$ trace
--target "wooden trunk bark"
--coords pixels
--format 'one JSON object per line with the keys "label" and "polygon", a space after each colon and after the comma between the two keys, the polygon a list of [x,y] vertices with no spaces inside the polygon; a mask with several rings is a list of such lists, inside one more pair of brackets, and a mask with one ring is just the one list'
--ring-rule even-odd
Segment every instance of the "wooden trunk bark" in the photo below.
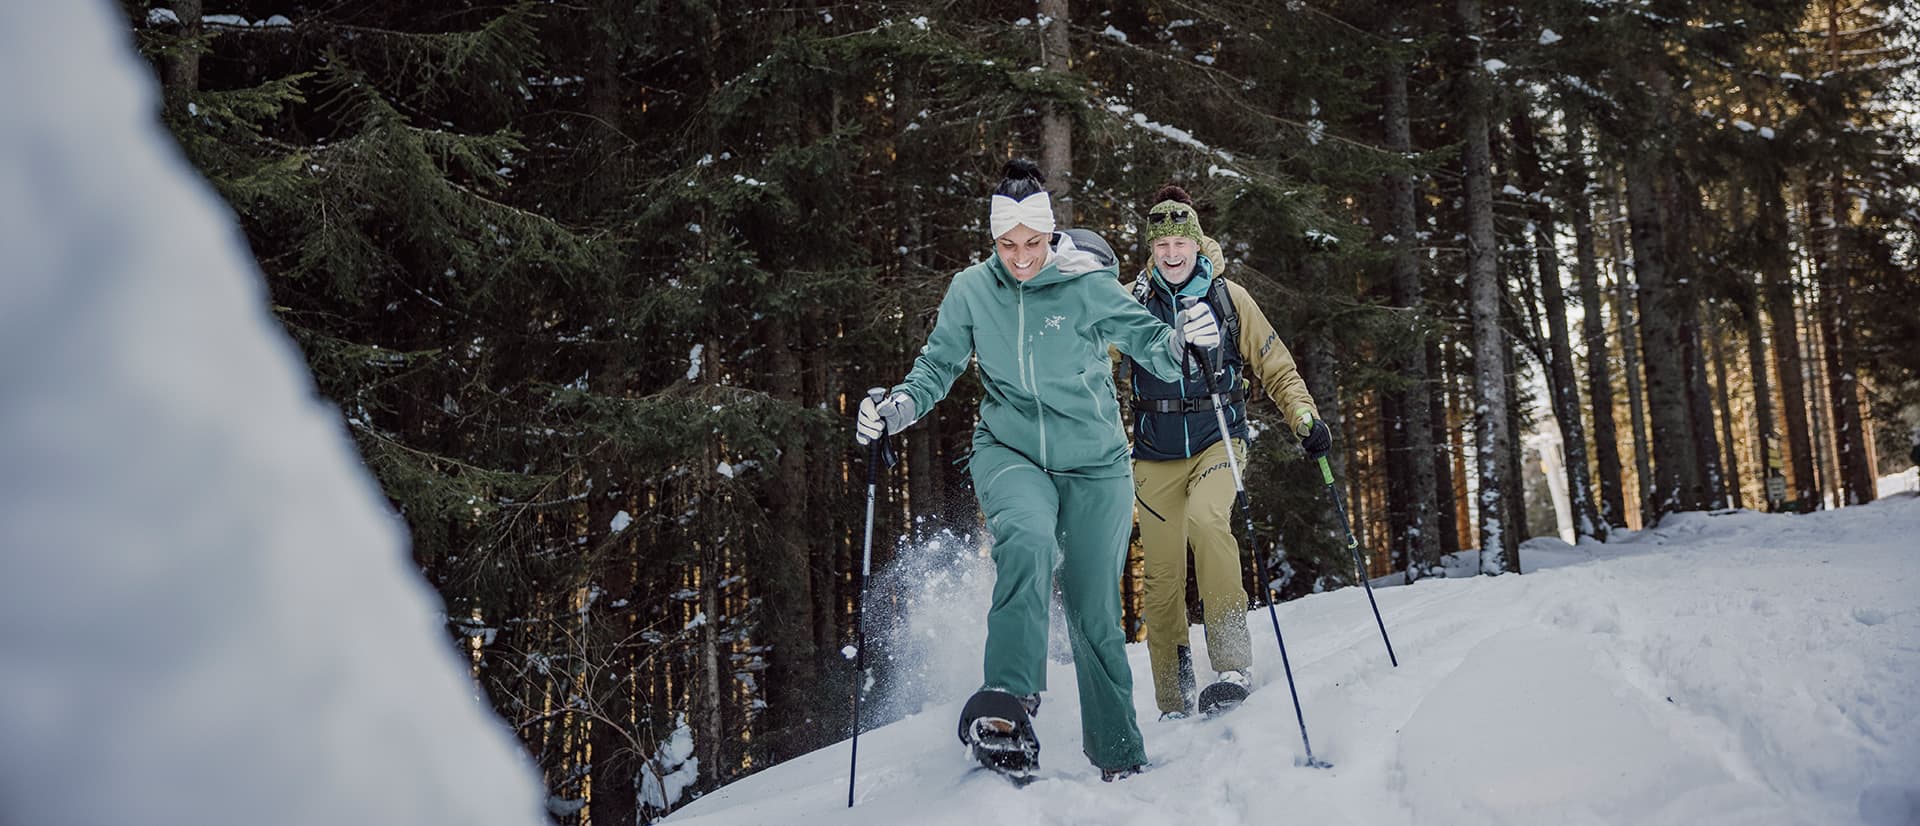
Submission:
{"label": "wooden trunk bark", "polygon": [[1508,499],[1516,494],[1517,481],[1507,478],[1505,459],[1512,448],[1504,358],[1509,346],[1500,321],[1503,296],[1493,215],[1488,91],[1480,44],[1481,14],[1479,0],[1457,0],[1456,16],[1468,46],[1464,74],[1463,128],[1469,257],[1468,264],[1469,311],[1472,319],[1474,363],[1474,390],[1478,399],[1475,438],[1478,472],[1478,499],[1481,540],[1481,572],[1491,575],[1519,571],[1517,533],[1507,522]]}
{"label": "wooden trunk bark", "polygon": [[[1057,220],[1060,226],[1072,226],[1074,218],[1072,190],[1072,122],[1070,112],[1062,104],[1049,104],[1042,118],[1041,165],[1048,180],[1047,187],[1053,200]],[[1050,72],[1064,74],[1071,69],[1069,0],[1038,0],[1038,10],[1042,65]]]}
{"label": "wooden trunk bark", "polygon": [[[1606,531],[1593,502],[1586,438],[1574,366],[1553,213],[1550,203],[1534,199],[1529,206],[1535,226],[1534,239],[1540,287],[1548,328],[1548,368],[1550,402],[1561,431],[1569,498],[1576,535],[1604,539]],[[1540,161],[1540,152],[1529,116],[1517,114],[1512,120],[1513,136],[1519,150],[1516,154],[1522,180],[1531,197],[1541,194],[1547,185]]]}
{"label": "wooden trunk bark", "polygon": [[[1392,171],[1387,177],[1393,258],[1390,280],[1393,305],[1406,309],[1409,324],[1421,333],[1419,341],[1407,348],[1398,365],[1407,388],[1392,395],[1396,418],[1385,424],[1405,460],[1397,464],[1406,475],[1396,479],[1392,489],[1403,492],[1406,532],[1404,547],[1399,551],[1408,561],[1408,579],[1416,579],[1439,564],[1441,551],[1440,500],[1436,471],[1432,394],[1427,366],[1429,353],[1424,315],[1424,295],[1416,248],[1417,236],[1415,184],[1411,170]],[[1411,151],[1410,109],[1406,65],[1394,59],[1386,67],[1386,141],[1388,149],[1407,159]]]}
{"label": "wooden trunk bark", "polygon": [[1640,323],[1639,350],[1645,371],[1646,396],[1654,467],[1647,498],[1653,517],[1698,507],[1691,497],[1700,486],[1694,440],[1688,423],[1687,373],[1681,350],[1684,344],[1682,312],[1686,299],[1669,279],[1664,228],[1660,220],[1657,189],[1661,166],[1653,147],[1635,147],[1626,165],[1628,207]]}
{"label": "wooden trunk bark", "polygon": [[1586,165],[1584,138],[1579,106],[1569,107],[1568,198],[1570,219],[1575,238],[1576,276],[1583,311],[1582,336],[1586,354],[1586,376],[1592,421],[1591,433],[1598,494],[1596,536],[1603,540],[1611,529],[1627,526],[1621,475],[1622,471],[1614,417],[1613,379],[1607,341],[1590,196],[1588,190],[1590,177]]}
{"label": "wooden trunk bark", "polygon": [[1790,471],[1787,509],[1804,511],[1818,509],[1818,483],[1814,469],[1815,455],[1808,420],[1810,409],[1804,381],[1805,371],[1794,291],[1789,219],[1782,175],[1778,167],[1768,167],[1769,177],[1759,188],[1757,236],[1761,254],[1762,291],[1770,323],[1775,370],[1780,386],[1780,418],[1785,428],[1785,463]]}

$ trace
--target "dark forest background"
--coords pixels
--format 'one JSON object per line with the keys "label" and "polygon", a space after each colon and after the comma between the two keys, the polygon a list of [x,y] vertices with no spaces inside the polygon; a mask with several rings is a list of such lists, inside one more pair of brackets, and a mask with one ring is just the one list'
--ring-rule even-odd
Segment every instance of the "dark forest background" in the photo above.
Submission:
{"label": "dark forest background", "polygon": [[[1682,511],[1731,507],[1799,511],[1871,501],[1876,476],[1901,469],[1920,419],[1920,301],[1914,4],[1892,0],[1464,0],[1437,2],[1165,0],[1120,4],[891,0],[751,3],[488,0],[122,0],[132,30],[165,90],[165,123],[234,211],[267,279],[273,306],[410,531],[417,565],[446,600],[449,642],[470,658],[476,683],[544,771],[558,824],[647,823],[684,799],[672,776],[698,759],[696,793],[846,737],[866,464],[851,442],[851,407],[864,389],[904,375],[952,273],[989,254],[985,199],[1009,156],[1040,159],[1067,224],[1101,231],[1135,272],[1147,259],[1137,228],[1157,186],[1175,181],[1197,195],[1206,227],[1287,342],[1336,434],[1335,471],[1374,575],[1433,575],[1443,554],[1482,547],[1482,571],[1516,571],[1520,541],[1553,527],[1532,433],[1560,439],[1574,531],[1593,540]],[[1263,401],[1249,469],[1259,551],[1283,599],[1354,583],[1355,573],[1319,477]],[[976,540],[977,507],[962,468],[979,387],[971,377],[899,443],[901,463],[882,478],[874,567],[937,534]],[[1137,639],[1137,579],[1127,577],[1128,631]],[[869,623],[898,606],[882,592],[867,601]]]}

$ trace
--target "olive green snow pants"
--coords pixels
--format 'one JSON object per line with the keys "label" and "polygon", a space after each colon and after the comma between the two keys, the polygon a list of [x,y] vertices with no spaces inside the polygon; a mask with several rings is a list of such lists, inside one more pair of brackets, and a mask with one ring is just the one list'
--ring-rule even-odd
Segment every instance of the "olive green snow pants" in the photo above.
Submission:
{"label": "olive green snow pants", "polygon": [[[1179,649],[1190,644],[1186,598],[1187,548],[1191,541],[1196,577],[1203,608],[1209,663],[1214,671],[1245,670],[1251,666],[1251,648],[1246,616],[1248,599],[1242,583],[1240,555],[1231,528],[1235,489],[1224,442],[1215,442],[1200,454],[1186,459],[1135,462],[1136,495],[1141,505],[1138,514],[1145,560],[1144,613],[1157,707],[1163,712],[1192,710],[1179,682]],[[1245,457],[1245,441],[1235,439],[1235,455]]]}
{"label": "olive green snow pants", "polygon": [[1125,651],[1118,589],[1130,533],[1130,469],[1124,458],[1109,467],[1074,473],[1048,472],[983,432],[976,434],[970,472],[994,542],[992,556],[997,572],[987,624],[983,686],[1025,696],[1045,689],[1049,612],[1056,556],[1061,560],[1060,581],[1078,688],[1085,753],[1094,765],[1110,770],[1146,763],[1144,746],[1132,703],[1132,675]]}

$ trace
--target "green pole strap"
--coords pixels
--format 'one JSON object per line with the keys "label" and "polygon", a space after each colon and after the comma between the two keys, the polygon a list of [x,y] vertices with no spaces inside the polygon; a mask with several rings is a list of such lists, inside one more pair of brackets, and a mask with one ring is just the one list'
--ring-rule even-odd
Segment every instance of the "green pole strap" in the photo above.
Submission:
{"label": "green pole strap", "polygon": [[1332,486],[1336,483],[1327,456],[1322,456],[1317,459],[1326,485]]}

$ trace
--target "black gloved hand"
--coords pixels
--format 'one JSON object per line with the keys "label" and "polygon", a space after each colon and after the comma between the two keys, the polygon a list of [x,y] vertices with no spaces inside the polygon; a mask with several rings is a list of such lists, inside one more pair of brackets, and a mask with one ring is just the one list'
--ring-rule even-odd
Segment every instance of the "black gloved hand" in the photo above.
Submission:
{"label": "black gloved hand", "polygon": [[1325,422],[1315,418],[1308,433],[1300,438],[1300,444],[1309,457],[1316,460],[1327,455],[1332,445],[1332,436],[1330,430]]}

